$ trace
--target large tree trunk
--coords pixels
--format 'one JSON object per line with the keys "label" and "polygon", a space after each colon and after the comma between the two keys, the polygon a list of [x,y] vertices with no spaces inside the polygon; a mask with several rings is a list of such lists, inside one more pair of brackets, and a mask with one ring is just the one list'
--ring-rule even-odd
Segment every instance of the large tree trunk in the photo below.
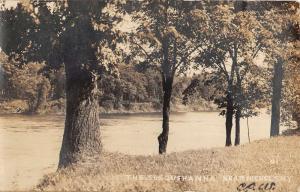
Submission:
{"label": "large tree trunk", "polygon": [[235,146],[239,145],[240,143],[240,123],[241,111],[240,107],[237,107],[236,113],[235,116]]}
{"label": "large tree trunk", "polygon": [[73,12],[76,19],[72,19],[72,23],[74,22],[74,26],[71,24],[67,29],[64,37],[65,41],[64,54],[63,56],[65,65],[66,79],[66,114],[65,127],[62,145],[60,153],[59,167],[65,167],[79,161],[86,161],[90,159],[93,159],[99,155],[102,148],[100,134],[99,100],[99,93],[97,85],[101,68],[98,68],[99,64],[96,54],[97,51],[93,43],[96,42],[94,29],[89,17],[84,13],[79,12],[77,8],[85,5],[80,1],[69,1],[69,7]]}
{"label": "large tree trunk", "polygon": [[233,123],[233,114],[234,112],[233,107],[233,103],[232,94],[229,92],[227,95],[227,100],[226,117],[226,142],[225,146],[230,146],[232,145],[231,140],[231,134]]}
{"label": "large tree trunk", "polygon": [[271,125],[270,135],[271,137],[280,135],[279,134],[280,120],[280,110],[281,96],[282,90],[283,70],[283,63],[282,59],[278,59],[274,66],[274,70],[273,85],[272,106]]}
{"label": "large tree trunk", "polygon": [[63,137],[63,141],[60,153],[59,167],[65,167],[80,160],[85,160],[99,154],[102,148],[100,136],[99,102],[98,97],[97,84],[97,80],[92,75],[86,74],[85,78],[68,77],[68,72],[67,75],[67,85],[66,94],[67,106],[66,113],[65,128]]}
{"label": "large tree trunk", "polygon": [[164,93],[163,98],[163,114],[162,133],[158,136],[159,148],[159,154],[163,154],[166,153],[168,139],[169,131],[169,124],[170,110],[170,106],[172,91],[172,87],[173,81],[171,77],[168,78],[167,78],[164,80],[163,78],[163,89]]}

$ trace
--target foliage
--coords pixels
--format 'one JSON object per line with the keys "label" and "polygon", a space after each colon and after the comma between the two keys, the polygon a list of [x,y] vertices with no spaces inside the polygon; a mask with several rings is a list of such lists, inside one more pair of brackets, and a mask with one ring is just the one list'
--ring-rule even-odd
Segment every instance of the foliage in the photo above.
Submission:
{"label": "foliage", "polygon": [[48,79],[41,74],[41,70],[46,66],[38,63],[29,63],[20,67],[18,67],[7,61],[2,63],[2,66],[4,70],[7,82],[6,88],[9,88],[9,93],[7,93],[10,99],[14,98],[15,99],[22,99],[28,101],[29,108],[29,112],[34,112],[38,110],[43,110],[38,108],[39,102],[42,96],[41,94],[45,94],[46,97],[48,97],[50,90],[50,83]]}
{"label": "foliage", "polygon": [[283,110],[282,108],[283,113],[282,118],[284,123],[290,125],[288,126],[293,126],[293,122],[294,120],[297,124],[296,125],[299,129],[300,123],[300,84],[299,86],[300,78],[300,64],[299,60],[300,56],[299,48],[300,44],[299,35],[300,37],[299,24],[299,20],[295,22],[295,27],[296,29],[295,34],[296,38],[293,42],[294,47],[294,51],[292,52],[292,56],[287,64],[286,69],[285,87],[284,90],[283,100],[282,105],[283,103]]}
{"label": "foliage", "polygon": [[[36,103],[40,85],[45,84],[48,100],[65,98],[65,82],[66,76],[62,55],[67,48],[75,45],[72,39],[76,34],[73,28],[76,23],[80,25],[84,23],[82,15],[89,15],[91,23],[78,27],[86,30],[87,37],[83,40],[88,47],[80,46],[80,57],[84,65],[81,69],[101,76],[99,84],[102,94],[99,103],[108,108],[118,109],[130,103],[141,102],[149,102],[161,105],[163,98],[163,90],[162,83],[169,77],[178,75],[174,82],[172,103],[181,102],[182,96],[185,103],[192,103],[202,97],[206,100],[213,100],[223,109],[227,105],[226,96],[228,92],[232,92],[235,106],[242,106],[242,116],[246,117],[256,115],[260,108],[266,107],[270,100],[271,75],[273,71],[272,65],[280,58],[286,62],[285,71],[283,106],[283,120],[288,123],[292,117],[297,119],[298,99],[297,75],[299,66],[295,60],[291,61],[293,50],[299,45],[294,43],[295,37],[293,27],[299,20],[297,3],[283,2],[246,2],[247,8],[243,10],[240,6],[244,6],[243,2],[230,3],[226,2],[186,2],[173,1],[119,2],[111,3],[90,0],[89,6],[85,7],[80,3],[72,3],[68,7],[65,1],[56,1],[51,3],[44,1],[32,1],[26,6],[19,3],[16,8],[6,9],[2,7],[0,25],[2,36],[0,43],[1,49],[8,57],[9,62],[4,59],[2,67],[3,78],[2,95],[9,98],[28,99],[32,106]],[[125,9],[130,25],[136,24],[133,30],[128,33],[120,30],[116,24],[122,20]],[[179,75],[187,72],[194,64],[195,68],[191,70],[201,69],[201,75],[192,77],[190,87],[187,83],[191,79]],[[87,49],[97,54],[93,56],[89,55]],[[124,9],[119,10],[121,4]],[[223,110],[222,115],[227,111]]]}
{"label": "foliage", "polygon": [[[207,83],[212,84],[220,92],[214,96],[215,102],[222,108],[227,107],[227,100],[228,94],[232,95],[235,107],[239,106],[242,110],[242,116],[248,116],[255,115],[256,113],[254,109],[258,107],[253,104],[258,100],[262,99],[263,82],[258,82],[264,78],[258,78],[257,74],[252,74],[258,70],[265,71],[255,59],[261,50],[262,42],[262,38],[269,38],[266,35],[267,31],[263,27],[258,20],[255,12],[244,10],[238,10],[230,4],[222,4],[215,6],[208,4],[206,7],[205,19],[208,24],[208,27],[204,29],[199,25],[196,29],[200,32],[205,30],[205,37],[208,42],[198,55],[196,59],[196,68],[203,68],[208,78],[206,79]],[[194,14],[194,22],[196,22],[198,18],[202,18],[203,14]],[[225,114],[226,110],[223,110],[221,114]]]}
{"label": "foliage", "polygon": [[260,19],[262,24],[269,32],[271,38],[264,42],[265,52],[265,61],[270,64],[275,66],[276,62],[282,62],[284,75],[283,76],[283,90],[281,102],[282,107],[281,110],[281,118],[283,123],[292,126],[292,120],[295,120],[299,122],[298,117],[299,109],[297,104],[297,100],[299,93],[296,81],[298,80],[297,78],[299,70],[299,54],[297,53],[299,38],[299,3],[295,2],[273,2],[271,3],[266,3],[266,6],[271,8],[266,10],[260,15]]}
{"label": "foliage", "polygon": [[196,5],[199,6],[202,4],[192,2],[166,1],[150,1],[148,2],[140,3],[138,11],[133,11],[132,14],[133,20],[140,24],[137,28],[137,34],[133,34],[129,38],[132,48],[132,56],[141,60],[138,62],[145,62],[160,69],[164,78],[167,78],[173,76],[178,72],[183,72],[190,68],[190,64],[192,60],[193,56],[197,49],[199,49],[202,44],[201,38],[198,39],[199,41],[194,42],[195,39],[190,38],[193,36],[200,36],[201,33],[197,34],[189,28],[192,27],[190,20],[192,16],[191,11]]}

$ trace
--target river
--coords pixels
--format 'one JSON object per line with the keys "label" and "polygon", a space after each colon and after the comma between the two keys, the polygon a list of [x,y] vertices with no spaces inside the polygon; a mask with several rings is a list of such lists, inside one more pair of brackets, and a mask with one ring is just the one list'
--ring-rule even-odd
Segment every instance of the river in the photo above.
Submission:
{"label": "river", "polygon": [[[50,173],[55,171],[57,167],[59,152],[62,140],[64,121],[64,116],[51,115],[43,116],[7,115],[2,115],[0,118],[0,190],[27,190],[38,183],[44,174]],[[161,115],[158,113],[150,114],[105,115],[101,115],[103,124],[101,127],[104,150],[113,152],[115,151],[134,155],[141,154],[157,154],[158,148],[157,137],[161,130]],[[171,113],[169,142],[167,152],[173,152],[194,149],[218,147],[223,147],[225,143],[225,119],[216,112],[189,112],[185,113]],[[270,126],[270,115],[263,113],[260,116],[249,119],[250,133],[251,140],[255,140],[264,138],[268,138]],[[247,143],[248,140],[246,120],[241,120],[241,143]],[[234,139],[234,130],[232,134]]]}

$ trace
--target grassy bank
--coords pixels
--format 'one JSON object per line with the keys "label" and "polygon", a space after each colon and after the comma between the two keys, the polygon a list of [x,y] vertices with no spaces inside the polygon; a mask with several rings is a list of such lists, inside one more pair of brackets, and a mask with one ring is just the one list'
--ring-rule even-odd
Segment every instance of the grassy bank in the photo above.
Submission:
{"label": "grassy bank", "polygon": [[[255,181],[255,191],[259,191],[258,188],[274,182],[272,190],[262,190],[265,191],[287,192],[296,191],[300,185],[300,136],[281,136],[281,137],[258,141],[248,144],[236,147],[189,151],[169,154],[162,156],[133,156],[115,153],[105,153],[98,159],[75,165],[66,169],[45,176],[37,187],[36,190],[57,191],[117,191],[188,191],[211,192],[231,192],[238,191],[237,186],[242,191],[246,191],[245,187],[239,185],[242,183],[249,185]],[[245,176],[270,176],[265,178],[255,177],[249,178]],[[228,176],[244,176],[244,178],[240,177],[232,178]],[[189,176],[187,177],[178,177],[180,176]]]}

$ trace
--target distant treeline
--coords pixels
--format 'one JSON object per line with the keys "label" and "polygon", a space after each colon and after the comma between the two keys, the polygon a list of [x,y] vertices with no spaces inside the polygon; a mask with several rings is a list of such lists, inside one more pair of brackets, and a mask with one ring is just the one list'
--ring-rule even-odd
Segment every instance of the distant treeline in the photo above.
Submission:
{"label": "distant treeline", "polygon": [[[6,56],[2,52],[1,57],[1,75],[0,94],[2,101],[7,101],[22,100],[26,103],[25,107],[21,104],[15,104],[13,109],[10,109],[10,111],[30,113],[45,113],[65,110],[65,72],[64,68],[57,70],[51,70],[51,72],[45,72],[45,65],[38,63],[31,63],[21,66],[7,60]],[[104,74],[99,82],[100,92],[101,95],[99,101],[102,112],[142,112],[159,111],[162,105],[163,95],[161,84],[161,78],[160,71],[154,68],[140,65],[135,66],[127,64],[124,64],[119,67],[118,75]],[[201,91],[191,97],[190,95],[188,102],[184,93],[193,79],[200,76],[195,74],[194,77],[180,76],[174,84],[174,93],[171,101],[175,106],[186,105],[187,110],[215,110],[216,108],[209,99],[211,93],[210,88],[203,84],[197,88]]]}

